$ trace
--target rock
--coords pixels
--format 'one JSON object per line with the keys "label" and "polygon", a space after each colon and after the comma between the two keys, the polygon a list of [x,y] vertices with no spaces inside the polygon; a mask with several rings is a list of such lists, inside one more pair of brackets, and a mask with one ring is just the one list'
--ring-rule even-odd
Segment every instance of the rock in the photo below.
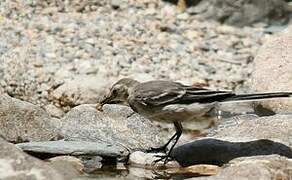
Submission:
{"label": "rock", "polygon": [[57,137],[58,133],[57,133],[55,128],[50,124],[50,116],[42,109],[30,103],[26,102],[10,97],[6,95],[0,95],[0,134],[8,141],[14,142],[33,141],[39,141],[50,140]]}
{"label": "rock", "polygon": [[229,1],[223,0],[217,0],[213,1],[202,1],[195,7],[187,12],[199,14],[206,19],[213,19],[217,20],[222,23],[226,23],[231,25],[244,26],[253,24],[259,22],[264,22],[270,24],[285,24],[289,18],[289,11],[287,3],[283,0],[269,0],[245,1],[227,0]]}
{"label": "rock", "polygon": [[194,180],[227,180],[231,179],[244,180],[249,179],[247,180],[270,179],[290,179],[292,176],[292,171],[291,169],[292,165],[292,160],[278,155],[270,155],[268,156],[256,156],[240,158],[235,159],[232,161],[215,176],[204,177],[192,178]]}
{"label": "rock", "polygon": [[53,104],[49,104],[44,107],[45,111],[51,115],[51,117],[60,118],[62,118],[63,117],[65,113],[59,108],[53,105]]}
{"label": "rock", "polygon": [[94,105],[81,105],[74,108],[69,112],[66,115],[61,121],[62,122],[61,133],[63,137],[67,140],[99,141],[101,140],[108,143],[113,144],[120,145],[129,149],[129,150],[140,149],[147,149],[151,147],[157,147],[162,145],[167,141],[163,138],[163,133],[148,120],[137,114],[132,111],[129,107],[121,105],[107,105],[103,106],[103,111],[97,111]]}
{"label": "rock", "polygon": [[103,165],[103,163],[108,163],[110,162],[105,162],[105,161],[102,157],[98,156],[83,156],[79,157],[81,160],[84,167],[84,172],[89,173],[91,173],[101,169]]}
{"label": "rock", "polygon": [[[287,92],[292,91],[292,79],[291,81],[292,73],[290,68],[292,65],[292,36],[291,32],[282,35],[278,37],[273,38],[266,42],[264,46],[260,49],[254,61],[254,69],[252,73],[252,77],[251,90],[259,92],[276,92],[282,91]],[[259,105],[265,108],[277,113],[290,112],[292,109],[292,102],[291,98],[284,98],[286,99],[281,99],[265,101],[259,103]]]}
{"label": "rock", "polygon": [[120,7],[122,3],[122,1],[120,0],[111,0],[111,5],[113,9],[117,9],[120,8]]}
{"label": "rock", "polygon": [[257,117],[251,119],[236,117],[230,119],[235,119],[236,123],[232,126],[226,127],[220,129],[209,137],[235,142],[244,142],[262,139],[267,139],[284,144],[288,146],[292,147],[292,126],[291,121],[292,115],[275,115],[271,116],[256,118]]}
{"label": "rock", "polygon": [[75,79],[67,81],[56,89],[51,92],[49,96],[54,102],[62,106],[66,106],[73,107],[82,104],[94,103],[99,102],[106,92],[111,85],[108,80],[109,79],[104,78],[100,78],[93,76],[79,76],[81,77],[76,77]]}
{"label": "rock", "polygon": [[288,157],[288,158],[292,158],[292,151],[290,147],[280,143],[265,139],[245,142],[232,142],[220,140],[219,139],[207,138],[208,139],[203,138],[177,147],[173,150],[171,155],[180,165],[184,167],[193,165],[198,164],[205,164],[222,165],[228,163],[229,161],[238,157],[254,156],[259,155],[266,155],[277,154]]}
{"label": "rock", "polygon": [[244,118],[236,118],[237,123],[230,126],[225,126],[224,128],[220,128],[208,137],[197,140],[174,148],[171,156],[183,166],[187,166],[195,164],[212,164],[221,165],[227,163],[234,158],[247,156],[264,155],[277,154],[291,158],[292,156],[292,138],[292,128],[290,120],[292,116],[286,115],[277,115],[268,117],[254,118],[250,119]]}
{"label": "rock", "polygon": [[112,145],[101,141],[99,142],[95,142],[75,141],[47,141],[42,142],[36,142],[22,143],[15,145],[18,147],[27,152],[47,154],[62,155],[81,156],[79,155],[98,156],[111,157],[116,158],[127,157],[129,153],[126,148],[116,145]]}
{"label": "rock", "polygon": [[153,162],[158,159],[160,158],[154,156],[158,155],[162,155],[164,154],[146,153],[140,151],[136,151],[132,153],[131,152],[129,159],[129,163],[130,165],[138,167],[151,168],[153,169],[166,166],[166,167],[170,168],[169,167],[173,168],[174,167],[181,167],[174,161],[168,162],[168,163],[164,165],[165,164],[161,161],[156,163]]}
{"label": "rock", "polygon": [[81,176],[84,169],[84,167],[82,163],[78,158],[70,156],[60,156],[52,158],[51,158],[48,160],[50,165],[54,168],[67,179],[73,179],[73,178]]}
{"label": "rock", "polygon": [[24,153],[19,149],[17,148],[12,144],[8,143],[1,139],[0,140],[0,145],[1,149],[0,154],[0,179],[3,180],[27,180],[31,179],[42,180],[50,180],[54,179],[57,180],[61,180],[65,179],[61,174],[52,167],[48,165],[48,164],[28,155]]}

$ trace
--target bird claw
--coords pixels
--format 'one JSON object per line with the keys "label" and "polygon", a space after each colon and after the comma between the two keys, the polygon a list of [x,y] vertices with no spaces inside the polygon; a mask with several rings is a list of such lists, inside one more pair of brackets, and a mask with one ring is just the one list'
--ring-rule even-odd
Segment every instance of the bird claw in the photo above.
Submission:
{"label": "bird claw", "polygon": [[146,150],[146,153],[157,153],[162,152],[166,153],[167,150],[165,149],[168,147],[164,146],[162,146],[157,148],[151,147],[151,148]]}
{"label": "bird claw", "polygon": [[172,160],[172,158],[168,155],[155,155],[154,157],[158,158],[158,159],[153,161],[154,165],[155,164],[161,161],[165,161],[163,163],[164,165],[168,163],[168,162]]}

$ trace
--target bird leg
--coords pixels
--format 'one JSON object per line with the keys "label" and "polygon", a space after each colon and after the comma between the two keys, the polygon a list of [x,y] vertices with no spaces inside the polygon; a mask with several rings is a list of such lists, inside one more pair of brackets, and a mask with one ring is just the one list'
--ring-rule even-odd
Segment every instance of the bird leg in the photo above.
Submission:
{"label": "bird leg", "polygon": [[170,149],[166,155],[157,155],[154,157],[159,157],[159,159],[155,160],[154,163],[156,163],[160,161],[163,161],[164,159],[164,164],[165,164],[171,159],[170,156],[173,149],[177,143],[179,139],[182,134],[182,130],[183,128],[181,123],[176,121],[175,123],[174,121],[174,127],[175,125],[176,132],[175,136],[171,137],[174,138],[175,138],[175,140],[173,144]]}
{"label": "bird leg", "polygon": [[167,148],[167,147],[170,143],[177,135],[177,133],[175,133],[168,141],[167,143],[160,147],[155,148],[151,147],[151,148],[145,151],[148,153],[152,153],[150,152],[154,153],[161,152],[166,152]]}

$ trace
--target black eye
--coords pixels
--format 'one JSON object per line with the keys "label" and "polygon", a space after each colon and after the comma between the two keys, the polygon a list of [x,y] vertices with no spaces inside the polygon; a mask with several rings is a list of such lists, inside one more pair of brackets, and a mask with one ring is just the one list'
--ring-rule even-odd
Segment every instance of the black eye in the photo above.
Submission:
{"label": "black eye", "polygon": [[113,89],[112,92],[113,95],[117,95],[117,90],[115,89]]}

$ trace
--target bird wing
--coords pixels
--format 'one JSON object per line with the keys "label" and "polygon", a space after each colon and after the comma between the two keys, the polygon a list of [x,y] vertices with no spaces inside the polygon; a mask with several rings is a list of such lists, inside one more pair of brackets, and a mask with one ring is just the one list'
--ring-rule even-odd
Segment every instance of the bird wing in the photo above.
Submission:
{"label": "bird wing", "polygon": [[181,104],[202,103],[209,103],[219,101],[229,97],[234,96],[234,93],[227,91],[217,91],[201,88],[190,86],[186,86],[179,83],[168,81],[152,81],[143,83],[138,86],[135,91],[135,95],[139,100],[145,104],[152,106],[157,106],[173,104]]}

